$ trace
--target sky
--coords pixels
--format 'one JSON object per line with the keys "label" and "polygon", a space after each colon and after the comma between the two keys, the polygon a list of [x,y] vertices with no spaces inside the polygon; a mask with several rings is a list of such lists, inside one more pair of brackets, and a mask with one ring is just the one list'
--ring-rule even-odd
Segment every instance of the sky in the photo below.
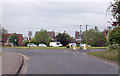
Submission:
{"label": "sky", "polygon": [[40,30],[42,29],[50,31],[54,31],[57,33],[66,31],[66,33],[67,33],[74,37],[75,35],[75,31],[80,31],[80,25],[82,25],[82,31],[85,31],[85,25],[88,25],[88,29],[93,28],[96,26],[98,26],[99,30],[101,30],[101,31],[107,28],[110,24],[107,23],[108,19],[109,21],[109,17],[110,16],[106,15],[106,11],[109,5],[110,5],[110,1],[106,0],[69,0],[63,1],[65,0],[60,1],[50,0],[29,0],[16,0],[18,1],[12,0],[3,0],[5,1],[1,1],[0,7],[0,11],[3,11],[1,12],[0,13],[0,25],[1,25],[8,30],[9,33],[14,33],[23,34],[24,38],[28,36],[28,32],[31,31],[33,32],[33,37],[35,33],[35,32]]}

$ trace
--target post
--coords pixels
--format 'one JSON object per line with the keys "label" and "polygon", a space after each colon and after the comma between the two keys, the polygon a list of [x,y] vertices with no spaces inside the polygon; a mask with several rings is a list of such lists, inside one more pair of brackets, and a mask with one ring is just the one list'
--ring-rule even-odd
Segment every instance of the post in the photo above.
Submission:
{"label": "post", "polygon": [[30,37],[29,39],[29,49],[30,47]]}
{"label": "post", "polygon": [[80,26],[80,50],[81,48],[81,24]]}
{"label": "post", "polygon": [[[86,25],[86,35],[87,35],[87,27],[88,25]],[[87,44],[87,38],[86,38],[86,44]],[[88,37],[86,36],[86,37]]]}
{"label": "post", "polygon": [[17,39],[15,39],[15,46],[16,48],[16,43]]}

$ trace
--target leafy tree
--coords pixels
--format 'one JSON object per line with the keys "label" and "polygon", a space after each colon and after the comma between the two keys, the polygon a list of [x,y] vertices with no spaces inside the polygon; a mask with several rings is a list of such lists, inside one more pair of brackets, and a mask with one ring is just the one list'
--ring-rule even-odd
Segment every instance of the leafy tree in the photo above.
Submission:
{"label": "leafy tree", "polygon": [[[9,42],[12,43],[14,43],[14,46],[15,44],[18,45],[18,39],[16,34],[12,34],[9,38]],[[16,42],[15,40],[16,38]]]}
{"label": "leafy tree", "polygon": [[22,42],[26,47],[29,42],[29,40],[23,40]]}
{"label": "leafy tree", "polygon": [[42,30],[36,34],[34,38],[34,41],[38,43],[43,43],[47,45],[49,45],[50,41],[50,39],[47,34],[46,30]]}
{"label": "leafy tree", "polygon": [[88,31],[84,33],[83,42],[88,42],[86,43],[92,46],[96,46],[94,47],[98,46],[100,47],[101,46],[105,46],[106,40],[104,36],[104,32],[100,32],[96,26],[93,30],[93,28],[88,30]]}
{"label": "leafy tree", "polygon": [[0,25],[0,38],[5,37],[6,37],[5,33],[9,32],[8,31]]}
{"label": "leafy tree", "polygon": [[31,38],[30,43],[35,43],[33,44],[39,45],[39,44],[36,40],[35,42],[35,38]]}
{"label": "leafy tree", "polygon": [[57,37],[56,35],[57,41],[58,41],[64,46],[68,45],[68,44],[70,40],[70,35],[65,33],[66,32],[62,33],[58,33]]}
{"label": "leafy tree", "polygon": [[120,27],[116,27],[108,33],[107,37],[107,41],[109,45],[109,49],[120,49]]}
{"label": "leafy tree", "polygon": [[114,20],[112,20],[112,26],[120,26],[120,0],[113,0],[113,4],[111,1],[110,7],[109,5],[108,12],[109,10],[111,15],[112,14]]}

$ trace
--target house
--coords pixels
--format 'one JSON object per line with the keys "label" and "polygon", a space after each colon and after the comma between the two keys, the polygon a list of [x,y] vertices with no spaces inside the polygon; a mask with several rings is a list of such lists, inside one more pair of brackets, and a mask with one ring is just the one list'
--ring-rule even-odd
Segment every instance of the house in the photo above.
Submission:
{"label": "house", "polygon": [[47,34],[52,41],[54,41],[55,37],[55,32],[53,31],[47,31]]}
{"label": "house", "polygon": [[76,31],[75,34],[75,39],[80,39],[80,33]]}
{"label": "house", "polygon": [[22,34],[10,33],[5,33],[3,37],[2,36],[2,41],[6,43],[11,35],[14,34],[16,34],[18,39],[18,42],[20,45],[23,39]]}

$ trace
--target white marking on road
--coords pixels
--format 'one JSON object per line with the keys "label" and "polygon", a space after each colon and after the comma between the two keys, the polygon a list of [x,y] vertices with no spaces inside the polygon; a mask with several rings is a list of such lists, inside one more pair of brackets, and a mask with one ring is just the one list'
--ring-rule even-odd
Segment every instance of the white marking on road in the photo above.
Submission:
{"label": "white marking on road", "polygon": [[23,54],[19,53],[16,54],[22,55],[27,61],[29,58],[29,57]]}

